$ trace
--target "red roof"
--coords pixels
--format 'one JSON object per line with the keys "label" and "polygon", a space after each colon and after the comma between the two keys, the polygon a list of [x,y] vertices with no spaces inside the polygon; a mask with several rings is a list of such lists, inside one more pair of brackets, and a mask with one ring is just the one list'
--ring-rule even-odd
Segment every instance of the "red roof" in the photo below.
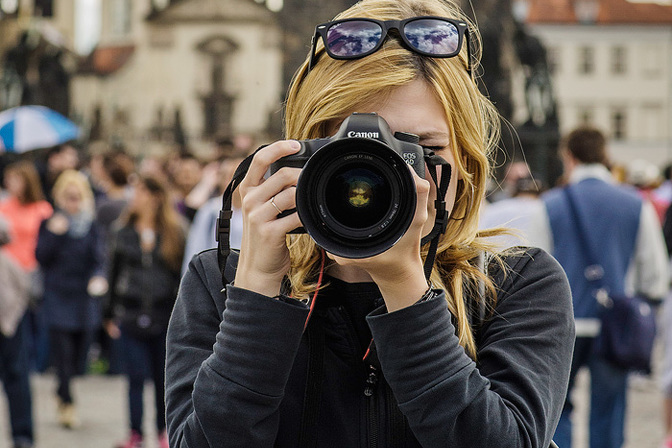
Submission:
{"label": "red roof", "polygon": [[[672,5],[666,5],[654,2],[646,3],[641,0],[634,1],[622,0],[594,0],[597,4],[597,16],[594,22],[598,24],[672,24]],[[586,3],[593,3],[588,0],[530,0],[530,8],[527,23],[554,23],[563,24],[578,23],[575,4]]]}

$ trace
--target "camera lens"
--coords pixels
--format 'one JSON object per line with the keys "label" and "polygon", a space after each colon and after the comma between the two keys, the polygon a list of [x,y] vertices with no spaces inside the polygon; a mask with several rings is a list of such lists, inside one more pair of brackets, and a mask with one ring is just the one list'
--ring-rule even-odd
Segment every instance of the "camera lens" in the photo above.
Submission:
{"label": "camera lens", "polygon": [[305,229],[317,244],[332,254],[348,258],[365,258],[384,252],[397,242],[410,226],[415,210],[417,200],[413,175],[401,156],[390,147],[377,140],[362,138],[348,138],[328,143],[315,152],[304,165],[297,186],[297,211]]}
{"label": "camera lens", "polygon": [[367,228],[374,225],[384,218],[388,211],[391,203],[391,196],[392,192],[382,173],[377,168],[369,166],[363,167],[353,164],[343,166],[336,171],[327,182],[326,190],[331,193],[326,199],[325,205],[332,217],[343,225],[355,229]]}

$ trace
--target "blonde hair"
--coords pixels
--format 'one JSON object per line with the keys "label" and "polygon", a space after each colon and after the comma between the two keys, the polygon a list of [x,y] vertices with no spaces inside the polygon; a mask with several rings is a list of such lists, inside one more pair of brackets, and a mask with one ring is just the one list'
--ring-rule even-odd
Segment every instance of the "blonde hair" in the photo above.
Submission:
{"label": "blonde hair", "polygon": [[81,210],[90,213],[94,213],[95,207],[94,196],[88,178],[82,173],[73,169],[67,169],[59,175],[52,189],[52,194],[56,207],[63,208],[65,201],[64,195],[67,188],[73,185],[82,196]]}
{"label": "blonde hair", "polygon": [[[402,47],[397,39],[390,37],[379,51],[360,59],[341,62],[325,55],[322,40],[318,42],[316,51],[321,57],[312,70],[308,71],[308,60],[299,68],[290,87],[286,103],[285,130],[287,138],[302,139],[328,136],[328,130],[351,113],[388,95],[395,89],[418,79],[424,80],[443,107],[450,132],[450,146],[455,153],[455,180],[459,177],[455,202],[446,231],[440,241],[431,280],[436,286],[445,289],[449,309],[456,319],[457,333],[461,344],[472,357],[476,357],[476,347],[472,330],[469,324],[469,310],[463,299],[466,294],[477,297],[478,284],[485,284],[493,302],[495,297],[494,285],[480,269],[476,261],[484,250],[492,250],[478,230],[478,217],[490,170],[490,157],[499,139],[499,115],[490,101],[479,91],[476,83],[468,72],[467,39],[463,43],[460,54],[452,58],[434,58],[421,56]],[[395,20],[426,15],[447,17],[471,23],[455,3],[445,0],[363,0],[337,16],[337,19],[356,17]],[[292,262],[289,277],[294,297],[306,297],[316,288],[315,279],[319,269],[320,251],[308,236],[291,236],[289,244]],[[469,29],[472,48],[472,65],[476,70],[480,57],[480,35],[470,23]]]}

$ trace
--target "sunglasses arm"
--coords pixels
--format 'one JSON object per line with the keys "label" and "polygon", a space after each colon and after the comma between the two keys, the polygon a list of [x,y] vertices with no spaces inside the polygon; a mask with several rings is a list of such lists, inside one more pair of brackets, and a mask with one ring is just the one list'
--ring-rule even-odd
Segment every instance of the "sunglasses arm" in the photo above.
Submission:
{"label": "sunglasses arm", "polygon": [[315,33],[311,41],[311,52],[309,62],[308,71],[312,70],[312,69],[317,62],[318,57],[319,57],[316,53],[316,49],[317,41],[319,38],[319,33],[317,29],[316,29]]}
{"label": "sunglasses arm", "polygon": [[467,68],[468,72],[472,79],[472,81],[474,77],[472,69],[471,44],[470,46],[470,33],[468,28],[465,32],[467,51]]}

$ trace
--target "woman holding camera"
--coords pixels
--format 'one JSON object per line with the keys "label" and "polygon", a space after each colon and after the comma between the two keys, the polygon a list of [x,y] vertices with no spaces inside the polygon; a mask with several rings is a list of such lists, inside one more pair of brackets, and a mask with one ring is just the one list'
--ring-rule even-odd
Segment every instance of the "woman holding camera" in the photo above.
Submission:
{"label": "woman holding camera", "polygon": [[[320,249],[309,235],[286,235],[303,224],[296,213],[281,213],[295,208],[300,168],[283,167],[267,178],[269,166],[283,157],[295,156],[301,145],[293,140],[278,141],[257,151],[240,186],[244,224],[241,252],[229,254],[221,277],[215,250],[194,257],[181,285],[168,332],[166,386],[168,431],[172,447],[276,446],[549,447],[563,404],[569,371],[574,332],[570,293],[563,271],[551,257],[539,249],[521,248],[506,254],[492,254],[476,227],[490,167],[488,158],[498,138],[498,117],[491,103],[478,90],[473,73],[478,54],[471,54],[467,45],[478,43],[475,30],[452,2],[437,0],[364,0],[339,15],[338,22],[317,27],[310,58],[296,73],[286,104],[286,136],[297,140],[333,136],[351,113],[377,113],[393,131],[419,135],[419,144],[445,160],[436,179],[414,175],[417,204],[409,227],[393,247],[368,258],[346,258]],[[450,214],[433,253],[434,229],[442,229],[442,207]]]}

